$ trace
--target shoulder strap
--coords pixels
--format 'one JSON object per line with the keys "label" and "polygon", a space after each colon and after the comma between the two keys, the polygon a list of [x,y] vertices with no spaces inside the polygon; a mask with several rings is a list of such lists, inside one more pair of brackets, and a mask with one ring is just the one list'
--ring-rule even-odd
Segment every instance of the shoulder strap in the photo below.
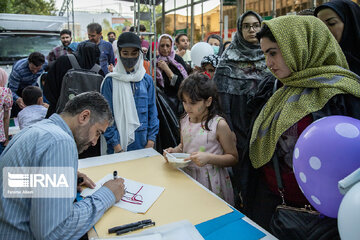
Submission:
{"label": "shoulder strap", "polygon": [[275,152],[272,159],[277,183],[279,192],[282,199],[282,205],[286,205],[284,195],[284,189],[282,181],[281,176],[280,170],[278,157],[275,150]]}
{"label": "shoulder strap", "polygon": [[73,69],[81,69],[81,68],[76,58],[73,54],[67,54],[69,60],[71,64]]}
{"label": "shoulder strap", "polygon": [[273,164],[275,172],[276,179],[277,183],[279,189],[282,190],[283,188],[283,186],[281,176],[280,170],[278,157],[277,157],[276,153],[274,153],[273,160]]}
{"label": "shoulder strap", "polygon": [[99,72],[101,69],[100,65],[96,64],[89,70],[97,73],[99,73]]}

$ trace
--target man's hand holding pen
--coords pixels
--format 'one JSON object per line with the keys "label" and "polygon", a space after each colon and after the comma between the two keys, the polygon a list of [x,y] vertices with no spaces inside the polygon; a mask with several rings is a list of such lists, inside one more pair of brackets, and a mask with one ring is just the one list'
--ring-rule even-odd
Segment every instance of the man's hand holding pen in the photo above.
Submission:
{"label": "man's hand holding pen", "polygon": [[110,180],[103,184],[103,186],[105,186],[111,190],[114,194],[116,199],[116,202],[120,201],[124,194],[125,193],[124,188],[125,188],[124,183],[124,179],[120,178],[115,178],[117,179]]}
{"label": "man's hand holding pen", "polygon": [[[124,179],[117,177],[117,173],[115,170],[114,173],[114,179],[108,181],[102,185],[108,188],[114,193],[116,201],[115,199],[115,202],[121,201],[119,200],[124,196],[125,192],[125,190]],[[115,171],[116,172],[116,176],[115,173]]]}

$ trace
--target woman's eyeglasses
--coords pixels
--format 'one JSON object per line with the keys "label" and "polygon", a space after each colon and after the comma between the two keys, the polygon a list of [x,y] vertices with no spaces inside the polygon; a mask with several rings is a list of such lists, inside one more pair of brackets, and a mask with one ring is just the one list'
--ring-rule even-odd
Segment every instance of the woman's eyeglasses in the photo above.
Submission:
{"label": "woman's eyeglasses", "polygon": [[252,28],[255,30],[260,29],[261,27],[260,23],[255,23],[251,25],[252,24],[248,24],[246,23],[242,25],[242,29],[247,30],[245,31],[250,31],[251,27]]}

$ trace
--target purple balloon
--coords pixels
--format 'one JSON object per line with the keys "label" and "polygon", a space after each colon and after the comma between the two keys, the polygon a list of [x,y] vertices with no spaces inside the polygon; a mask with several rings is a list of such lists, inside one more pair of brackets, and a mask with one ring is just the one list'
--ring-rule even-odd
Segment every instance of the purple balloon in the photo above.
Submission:
{"label": "purple balloon", "polygon": [[321,213],[329,217],[337,218],[339,207],[343,197],[338,190],[338,181],[342,179],[360,167],[360,121],[351,117],[339,116],[331,116],[320,119],[314,122],[305,129],[300,136],[295,146],[293,157],[293,169],[298,185],[310,203],[314,207]]}

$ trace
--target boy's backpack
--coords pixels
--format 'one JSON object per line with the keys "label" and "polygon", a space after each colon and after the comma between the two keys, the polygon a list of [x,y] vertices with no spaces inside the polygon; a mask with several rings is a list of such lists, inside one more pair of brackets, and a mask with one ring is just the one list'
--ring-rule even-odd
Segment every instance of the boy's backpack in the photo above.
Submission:
{"label": "boy's backpack", "polygon": [[76,58],[72,53],[67,55],[72,66],[72,69],[68,70],[64,76],[62,82],[60,96],[57,103],[56,109],[56,113],[61,113],[65,106],[68,101],[78,95],[84,92],[93,91],[101,92],[100,91],[101,84],[103,80],[103,76],[99,74],[101,67],[96,63],[90,70],[81,68]]}

